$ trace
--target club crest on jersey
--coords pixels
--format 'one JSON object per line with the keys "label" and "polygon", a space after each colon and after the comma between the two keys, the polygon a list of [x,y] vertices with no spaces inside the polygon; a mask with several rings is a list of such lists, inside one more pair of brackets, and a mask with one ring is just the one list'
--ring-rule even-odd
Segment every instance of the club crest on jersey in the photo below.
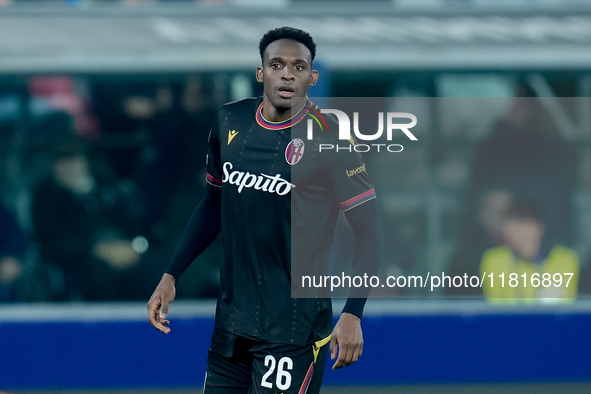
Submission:
{"label": "club crest on jersey", "polygon": [[298,138],[294,138],[287,146],[285,152],[285,158],[288,164],[293,165],[297,164],[301,159],[304,153],[304,148],[305,148],[303,139]]}

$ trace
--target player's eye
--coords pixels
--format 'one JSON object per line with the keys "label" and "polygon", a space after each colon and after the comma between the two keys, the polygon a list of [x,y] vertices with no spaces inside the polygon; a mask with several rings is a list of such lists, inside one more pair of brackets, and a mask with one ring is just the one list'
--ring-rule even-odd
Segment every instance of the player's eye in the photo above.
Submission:
{"label": "player's eye", "polygon": [[305,68],[301,65],[297,65],[296,64],[295,69],[299,71],[303,71],[304,69]]}
{"label": "player's eye", "polygon": [[271,68],[276,69],[276,70],[281,68],[281,64],[277,63],[272,63],[271,66]]}

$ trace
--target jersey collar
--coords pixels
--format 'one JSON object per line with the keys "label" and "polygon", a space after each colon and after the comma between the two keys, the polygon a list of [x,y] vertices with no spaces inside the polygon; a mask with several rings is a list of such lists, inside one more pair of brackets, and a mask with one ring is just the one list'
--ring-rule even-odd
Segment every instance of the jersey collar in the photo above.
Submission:
{"label": "jersey collar", "polygon": [[284,121],[280,122],[271,122],[265,119],[262,114],[263,104],[262,100],[256,111],[256,119],[258,124],[262,127],[266,129],[273,130],[280,130],[291,127],[295,125],[301,121],[309,110],[314,105],[309,99],[306,104],[294,115],[290,118]]}

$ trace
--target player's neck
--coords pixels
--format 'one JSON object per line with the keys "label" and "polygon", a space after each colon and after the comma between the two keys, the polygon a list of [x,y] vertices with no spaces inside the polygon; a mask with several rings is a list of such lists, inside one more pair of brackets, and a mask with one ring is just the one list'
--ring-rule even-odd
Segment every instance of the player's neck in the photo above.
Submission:
{"label": "player's neck", "polygon": [[263,100],[262,116],[265,120],[271,122],[282,122],[287,120],[291,118],[294,114],[298,112],[306,105],[307,101],[307,97],[303,99],[301,103],[297,105],[297,111],[292,111],[292,108],[285,109],[277,108],[273,106],[269,99],[264,95]]}

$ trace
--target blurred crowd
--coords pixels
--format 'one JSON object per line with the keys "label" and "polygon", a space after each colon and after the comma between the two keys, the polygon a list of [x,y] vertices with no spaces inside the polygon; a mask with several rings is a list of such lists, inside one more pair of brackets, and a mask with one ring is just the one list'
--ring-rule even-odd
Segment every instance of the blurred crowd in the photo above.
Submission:
{"label": "blurred crowd", "polygon": [[[4,146],[0,174],[0,301],[146,300],[158,281],[205,186],[205,160],[207,136],[218,106],[234,97],[205,76],[191,76],[161,83],[79,79],[66,77],[31,77],[26,84],[26,94],[0,94],[0,140]],[[507,111],[497,119],[485,138],[473,144],[469,175],[460,190],[457,232],[454,236],[454,248],[444,266],[445,274],[477,276],[494,271],[521,274],[571,272],[574,276],[567,292],[525,293],[468,287],[445,287],[445,296],[480,296],[512,302],[558,297],[567,301],[591,290],[591,273],[572,248],[575,240],[572,200],[577,184],[578,159],[575,148],[564,140],[531,90],[520,88]],[[383,274],[419,273],[426,236],[418,229],[420,220],[408,215],[390,216],[386,207],[384,214],[384,233],[388,244]],[[221,248],[212,246],[192,265],[178,285],[177,297],[217,297]],[[368,163],[375,178],[391,180],[391,172],[381,170],[371,158]],[[347,259],[347,242],[338,236],[334,244],[343,246],[336,259]],[[400,294],[416,295],[405,289]],[[339,222],[339,230],[347,225]]]}
{"label": "blurred crowd", "polygon": [[[9,149],[20,154],[11,162],[7,154],[6,169],[12,165],[21,166],[20,171],[4,170],[9,175],[2,185],[0,212],[0,301],[108,300],[147,299],[162,273],[190,214],[199,200],[204,188],[206,140],[216,106],[211,85],[200,78],[189,78],[182,82],[157,86],[139,83],[106,83],[84,84],[65,77],[31,78],[26,86],[30,96],[29,143],[26,147]],[[187,286],[179,288],[181,297],[215,297],[217,288],[216,258],[209,258],[213,265],[199,264],[188,273]],[[20,123],[9,121],[20,115],[11,112],[9,103],[17,98],[5,94],[0,99],[0,136],[13,144],[19,137],[15,127]],[[30,201],[19,219],[17,201]],[[26,182],[18,179],[26,171]]]}

